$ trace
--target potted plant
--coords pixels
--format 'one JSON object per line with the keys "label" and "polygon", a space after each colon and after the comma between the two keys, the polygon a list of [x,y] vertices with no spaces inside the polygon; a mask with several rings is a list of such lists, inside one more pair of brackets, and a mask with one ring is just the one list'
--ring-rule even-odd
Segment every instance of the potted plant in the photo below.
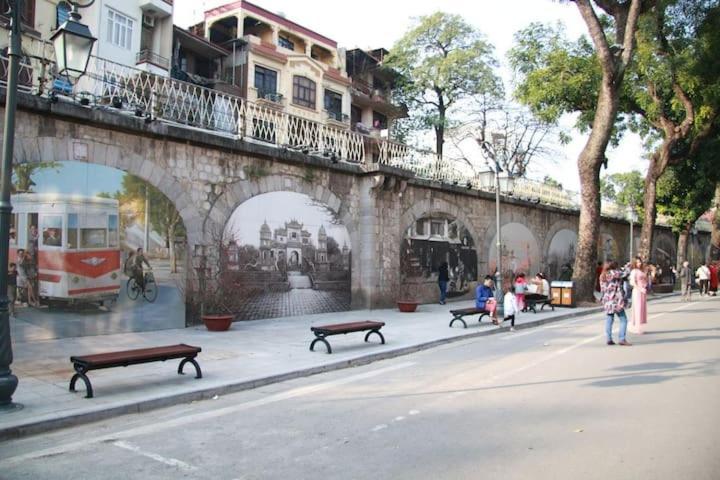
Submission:
{"label": "potted plant", "polygon": [[416,299],[415,290],[412,285],[401,283],[399,290],[400,294],[396,300],[397,305],[399,310],[406,313],[415,312],[420,302]]}

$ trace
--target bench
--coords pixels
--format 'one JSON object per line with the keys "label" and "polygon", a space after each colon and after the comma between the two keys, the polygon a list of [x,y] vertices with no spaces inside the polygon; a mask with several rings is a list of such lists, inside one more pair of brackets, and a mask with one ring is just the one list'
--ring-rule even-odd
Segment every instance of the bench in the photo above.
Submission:
{"label": "bench", "polygon": [[75,385],[78,379],[83,380],[86,388],[86,398],[94,398],[93,390],[87,372],[94,370],[118,367],[182,358],[178,368],[178,374],[183,374],[183,368],[186,363],[190,363],[195,367],[197,379],[202,378],[202,373],[199,365],[195,359],[201,348],[183,344],[167,346],[121,351],[80,356],[72,356],[70,360],[76,373],[72,376],[69,387],[70,392],[75,392]]}
{"label": "bench", "polygon": [[370,335],[374,333],[379,336],[382,344],[385,344],[385,340],[380,330],[385,324],[385,322],[369,321],[361,321],[357,322],[352,322],[311,327],[311,331],[315,334],[315,338],[310,345],[310,351],[314,351],[314,347],[317,342],[321,342],[325,344],[328,354],[332,353],[331,347],[326,337],[333,335],[353,333],[354,332],[369,331],[365,336],[365,342],[367,342]]}
{"label": "bench", "polygon": [[542,295],[532,296],[528,297],[526,294],[525,301],[526,304],[525,309],[527,311],[532,311],[533,313],[537,313],[537,305],[540,305],[540,311],[542,312],[545,306],[549,306],[554,312],[554,306],[550,297]]}
{"label": "bench", "polygon": [[467,323],[463,318],[464,316],[480,314],[478,321],[481,322],[484,316],[490,316],[491,312],[483,308],[470,307],[461,309],[452,310],[449,312],[453,315],[453,319],[449,322],[449,327],[452,327],[454,322],[459,321],[463,324],[464,328],[467,328]]}

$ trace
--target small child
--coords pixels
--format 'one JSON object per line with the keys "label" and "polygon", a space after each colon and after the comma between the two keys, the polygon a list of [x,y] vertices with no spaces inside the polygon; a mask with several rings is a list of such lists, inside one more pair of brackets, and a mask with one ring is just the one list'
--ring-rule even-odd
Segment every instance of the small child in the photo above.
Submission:
{"label": "small child", "polygon": [[503,301],[504,313],[504,317],[503,321],[511,320],[511,326],[510,331],[515,331],[514,327],[515,321],[515,315],[519,313],[519,309],[516,295],[514,292],[514,288],[509,286],[505,290]]}
{"label": "small child", "polygon": [[11,318],[15,318],[15,303],[17,296],[17,277],[18,273],[16,264],[11,262],[8,269],[8,282],[7,280],[8,289],[7,293],[8,299],[8,310]]}

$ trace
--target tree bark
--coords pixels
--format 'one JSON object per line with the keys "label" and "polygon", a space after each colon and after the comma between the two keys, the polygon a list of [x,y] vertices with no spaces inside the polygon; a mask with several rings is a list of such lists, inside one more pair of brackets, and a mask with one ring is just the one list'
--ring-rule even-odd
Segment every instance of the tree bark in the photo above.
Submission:
{"label": "tree bark", "polygon": [[682,263],[686,260],[688,256],[687,251],[688,246],[689,230],[689,226],[680,232],[678,236],[677,251],[677,258],[676,267],[678,272],[682,266]]}
{"label": "tree bark", "polygon": [[444,135],[446,115],[446,111],[443,106],[442,97],[440,100],[440,106],[438,109],[438,123],[435,127],[436,139],[436,150],[437,156],[441,159],[443,155]]}
{"label": "tree bark", "polygon": [[669,163],[672,148],[676,142],[674,138],[666,139],[660,148],[652,155],[644,183],[645,191],[643,197],[644,214],[643,219],[640,239],[640,243],[637,254],[646,262],[650,261],[652,250],[652,244],[657,211],[656,201],[657,193],[657,182]]}
{"label": "tree bark", "polygon": [[710,261],[715,261],[720,260],[720,182],[716,184],[714,200],[713,202],[715,210],[712,223],[711,236]]}

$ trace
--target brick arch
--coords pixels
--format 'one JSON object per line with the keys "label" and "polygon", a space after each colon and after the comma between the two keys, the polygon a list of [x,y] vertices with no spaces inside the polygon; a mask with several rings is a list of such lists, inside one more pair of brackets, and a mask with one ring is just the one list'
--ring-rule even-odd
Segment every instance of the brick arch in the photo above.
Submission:
{"label": "brick arch", "polygon": [[[525,227],[529,232],[538,249],[541,257],[539,260],[540,264],[544,259],[544,253],[540,242],[538,239],[538,235],[531,226],[528,225],[523,221],[524,217],[516,215],[514,211],[511,215],[507,215],[504,219],[501,213],[501,222],[500,229],[510,224],[519,224]],[[498,232],[494,221],[491,226],[487,229],[483,244],[482,258],[489,264],[492,259],[490,257],[490,250],[494,245],[493,241]],[[526,274],[530,274],[530,272],[525,272]]]}
{"label": "brick arch", "polygon": [[144,180],[164,194],[173,204],[180,214],[187,233],[188,244],[196,244],[202,241],[202,221],[200,213],[191,200],[191,195],[184,186],[177,181],[170,171],[155,161],[155,152],[148,152],[144,155],[136,151],[130,146],[122,146],[103,143],[90,139],[77,139],[71,136],[52,137],[17,137],[14,155],[14,164],[36,164],[48,162],[62,162],[73,161],[109,167],[126,172]]}
{"label": "brick arch", "polygon": [[543,262],[547,259],[549,252],[549,248],[555,235],[560,231],[565,229],[573,231],[577,234],[577,224],[574,223],[568,220],[563,219],[555,222],[551,226],[546,233],[542,248]]}
{"label": "brick arch", "polygon": [[226,187],[222,195],[211,212],[211,217],[216,224],[226,226],[231,216],[240,205],[253,197],[267,193],[278,192],[291,192],[305,194],[313,200],[323,204],[335,214],[347,230],[351,241],[350,249],[354,252],[357,245],[357,229],[349,210],[349,205],[338,197],[331,189],[326,186],[305,181],[302,177],[288,174],[282,175],[271,174],[263,177],[256,181],[245,180],[234,183]]}

